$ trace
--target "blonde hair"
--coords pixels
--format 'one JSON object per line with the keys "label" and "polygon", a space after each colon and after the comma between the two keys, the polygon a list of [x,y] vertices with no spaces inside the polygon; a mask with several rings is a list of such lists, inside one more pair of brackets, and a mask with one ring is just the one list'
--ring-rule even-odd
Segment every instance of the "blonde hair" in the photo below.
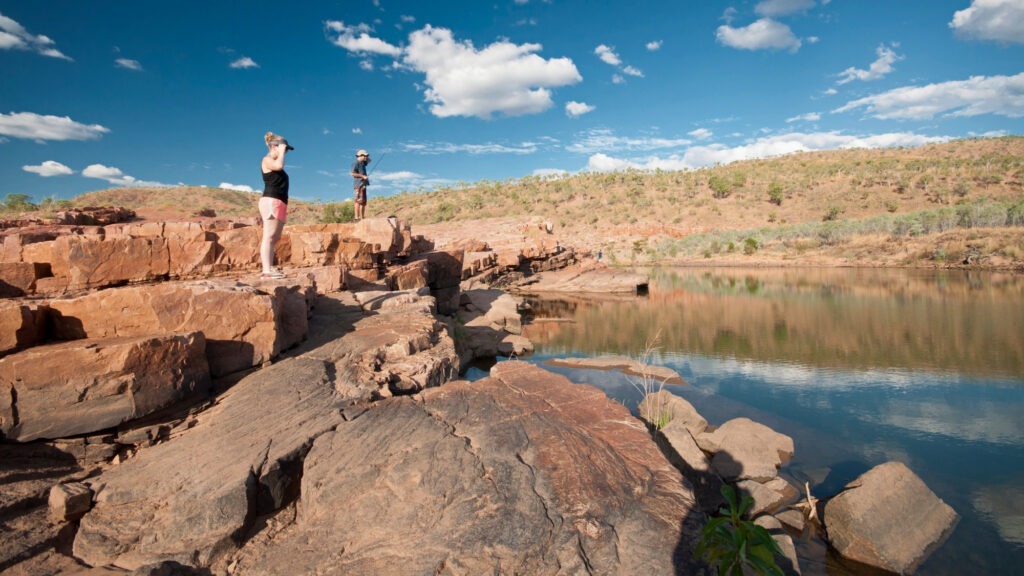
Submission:
{"label": "blonde hair", "polygon": [[269,148],[271,142],[275,140],[281,140],[285,139],[282,136],[274,134],[273,132],[267,132],[264,137],[266,143]]}

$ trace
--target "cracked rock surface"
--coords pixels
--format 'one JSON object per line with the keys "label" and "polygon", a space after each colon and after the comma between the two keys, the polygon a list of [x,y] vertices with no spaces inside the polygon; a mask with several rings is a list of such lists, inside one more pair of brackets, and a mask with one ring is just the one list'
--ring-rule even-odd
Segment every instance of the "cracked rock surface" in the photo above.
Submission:
{"label": "cracked rock surface", "polygon": [[472,383],[460,381],[429,389],[416,396],[387,399],[316,439],[306,459],[295,520],[269,539],[255,539],[233,559],[234,572],[248,574],[566,574],[701,573],[690,546],[697,541],[701,525],[690,487],[664,458],[640,422],[594,387],[573,384],[564,378],[520,361],[497,363],[488,378]]}

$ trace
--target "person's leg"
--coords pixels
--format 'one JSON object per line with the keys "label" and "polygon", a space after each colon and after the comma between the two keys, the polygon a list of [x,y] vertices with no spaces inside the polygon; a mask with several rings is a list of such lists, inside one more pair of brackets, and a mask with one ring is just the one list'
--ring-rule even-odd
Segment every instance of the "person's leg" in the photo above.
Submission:
{"label": "person's leg", "polygon": [[274,258],[274,249],[278,240],[279,240],[285,223],[276,218],[273,217],[263,220],[263,231],[260,252],[263,270],[265,273],[273,270]]}

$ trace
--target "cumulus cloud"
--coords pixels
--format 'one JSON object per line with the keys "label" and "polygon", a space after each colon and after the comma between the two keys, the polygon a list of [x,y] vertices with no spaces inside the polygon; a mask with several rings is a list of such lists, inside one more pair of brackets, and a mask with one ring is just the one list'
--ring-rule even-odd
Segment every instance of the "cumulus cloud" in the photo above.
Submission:
{"label": "cumulus cloud", "polygon": [[955,12],[952,21],[948,24],[958,36],[999,42],[1018,43],[1024,43],[1024,4],[1017,0],[973,0],[968,8]]}
{"label": "cumulus cloud", "polygon": [[470,41],[456,41],[450,30],[428,26],[411,34],[401,63],[409,68],[425,74],[427,87],[425,97],[433,114],[439,117],[461,116],[487,118],[496,113],[513,116],[543,112],[554,105],[549,88],[575,84],[583,79],[569,58],[544,59],[536,54],[542,47],[538,44],[517,45],[507,41],[500,41],[478,50]]}
{"label": "cumulus cloud", "polygon": [[745,27],[735,28],[729,25],[723,25],[718,28],[716,34],[717,41],[726,46],[739,49],[750,50],[788,50],[795,53],[800,47],[801,42],[787,25],[768,18],[763,18]]}
{"label": "cumulus cloud", "polygon": [[118,67],[136,71],[140,71],[143,69],[141,63],[136,60],[124,58],[119,58],[115,60],[115,66]]}
{"label": "cumulus cloud", "polygon": [[223,182],[218,185],[218,188],[237,191],[246,192],[256,192],[253,188],[247,185],[240,185]]}
{"label": "cumulus cloud", "polygon": [[251,57],[243,56],[235,60],[230,63],[230,68],[235,69],[240,69],[259,68],[259,66]]}
{"label": "cumulus cloud", "polygon": [[365,24],[353,25],[347,25],[341,21],[326,21],[325,26],[330,41],[335,45],[358,54],[377,54],[397,58],[401,56],[402,49],[370,35],[373,30],[370,26]]}
{"label": "cumulus cloud", "polygon": [[1024,117],[1024,73],[1013,76],[974,76],[966,80],[945,82],[916,87],[903,87],[852,101],[833,111],[839,113],[862,109],[869,115],[879,119],[916,120],[930,119],[943,114],[954,117],[968,117],[989,114],[999,115],[1014,118]]}
{"label": "cumulus cloud", "polygon": [[663,44],[663,40],[657,40],[655,41],[651,41],[646,44],[646,49],[649,51],[655,51],[660,50]]}
{"label": "cumulus cloud", "polygon": [[37,141],[92,140],[100,138],[104,134],[111,131],[107,128],[98,124],[87,125],[76,122],[67,117],[62,117],[25,112],[15,113],[6,114],[0,113],[0,135],[36,140]]}
{"label": "cumulus cloud", "polygon": [[602,44],[595,48],[594,53],[604,62],[612,66],[619,67],[622,63],[621,58],[616,53],[612,47]]}
{"label": "cumulus cloud", "polygon": [[888,47],[883,44],[876,49],[877,59],[871,64],[867,70],[857,69],[853,67],[848,68],[839,74],[840,78],[836,83],[840,85],[848,83],[855,80],[867,81],[871,81],[880,79],[892,72],[894,63],[903,59],[903,56],[896,54],[893,48],[897,47],[896,43],[892,47]]}
{"label": "cumulus cloud", "polygon": [[617,136],[613,131],[605,129],[595,129],[577,135],[576,141],[565,148],[571,152],[584,154],[608,151],[620,152],[625,151],[647,151],[682,147],[691,144],[692,140],[673,138],[643,137],[625,137]]}
{"label": "cumulus cloud", "polygon": [[44,35],[34,35],[30,33],[18,22],[0,13],[0,49],[8,49],[29,50],[45,56],[74,61],[54,47],[56,42]]}
{"label": "cumulus cloud", "polygon": [[28,172],[37,174],[43,177],[63,176],[75,173],[71,168],[56,161],[49,160],[43,162],[39,165],[35,166],[28,165],[22,166],[23,170]]}
{"label": "cumulus cloud", "polygon": [[596,107],[582,102],[570,101],[565,106],[566,113],[569,117],[576,118],[593,111],[597,108]]}
{"label": "cumulus cloud", "polygon": [[[625,74],[638,77],[644,77],[643,72],[635,67],[630,65],[623,66],[623,61],[615,51],[614,47],[612,47],[602,44],[595,48],[594,53],[604,62],[618,69]],[[618,73],[613,76],[613,83],[618,84],[624,83],[625,79]]]}
{"label": "cumulus cloud", "polygon": [[125,174],[119,169],[115,167],[110,167],[100,164],[93,164],[88,166],[82,171],[82,175],[86,177],[100,179],[119,186],[154,187],[165,187],[170,185],[157,182],[143,181]]}
{"label": "cumulus cloud", "polygon": [[718,144],[691,147],[682,152],[663,157],[658,156],[636,159],[616,158],[604,153],[594,153],[588,160],[587,169],[593,171],[615,171],[629,168],[647,170],[687,170],[751,159],[772,157],[799,152],[854,148],[881,148],[901,146],[918,146],[931,143],[948,141],[952,137],[942,136],[934,137],[905,132],[862,136],[848,135],[838,131],[814,133],[793,133],[764,137],[740,146],[730,147]]}
{"label": "cumulus cloud", "polygon": [[761,16],[770,17],[778,17],[800,12],[805,12],[815,6],[815,0],[763,0],[755,6],[755,12]]}
{"label": "cumulus cloud", "polygon": [[700,128],[692,131],[687,134],[699,140],[703,140],[709,138],[713,135],[712,131],[705,128]]}

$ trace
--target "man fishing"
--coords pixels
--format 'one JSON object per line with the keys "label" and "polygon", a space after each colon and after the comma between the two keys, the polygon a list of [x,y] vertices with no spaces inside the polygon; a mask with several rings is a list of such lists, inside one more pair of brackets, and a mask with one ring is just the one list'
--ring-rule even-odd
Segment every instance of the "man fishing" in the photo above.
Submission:
{"label": "man fishing", "polygon": [[355,195],[354,204],[354,217],[357,221],[362,220],[365,216],[365,208],[367,201],[367,188],[369,184],[369,179],[367,171],[367,166],[370,162],[370,157],[367,151],[361,149],[357,151],[356,160],[352,166],[351,175],[354,179],[354,191]]}

